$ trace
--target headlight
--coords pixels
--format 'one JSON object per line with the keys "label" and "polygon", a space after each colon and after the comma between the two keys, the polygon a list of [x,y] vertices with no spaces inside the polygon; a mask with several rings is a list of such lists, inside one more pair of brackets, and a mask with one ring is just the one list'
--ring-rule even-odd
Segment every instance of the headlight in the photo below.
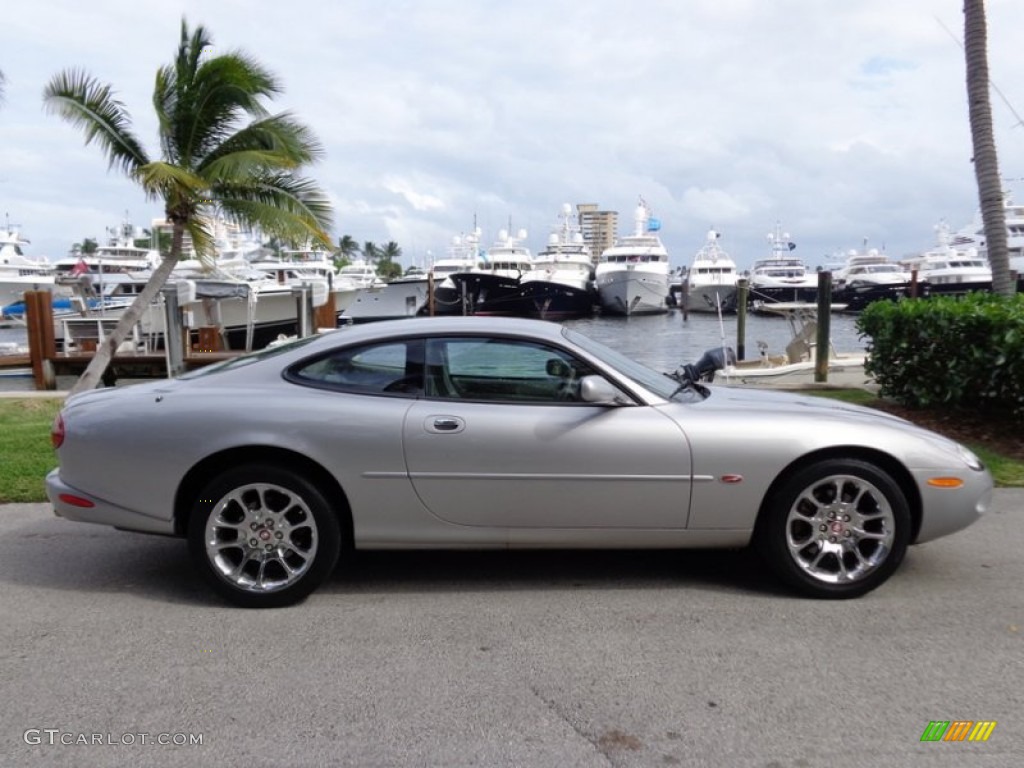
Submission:
{"label": "headlight", "polygon": [[958,454],[969,468],[976,471],[980,471],[984,469],[984,466],[981,460],[970,449],[958,443],[956,445]]}

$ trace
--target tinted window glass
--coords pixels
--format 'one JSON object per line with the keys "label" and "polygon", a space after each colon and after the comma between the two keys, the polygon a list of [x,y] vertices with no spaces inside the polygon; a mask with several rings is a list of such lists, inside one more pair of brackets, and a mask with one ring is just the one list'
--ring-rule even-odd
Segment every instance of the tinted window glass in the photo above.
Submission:
{"label": "tinted window glass", "polygon": [[556,403],[575,402],[579,400],[579,379],[594,372],[590,366],[559,349],[537,343],[513,339],[460,337],[428,340],[426,353],[427,371],[426,391],[428,396],[437,398],[518,403]]}
{"label": "tinted window glass", "polygon": [[410,340],[336,350],[327,356],[293,367],[288,376],[298,382],[365,394],[421,394],[423,389],[422,340]]}

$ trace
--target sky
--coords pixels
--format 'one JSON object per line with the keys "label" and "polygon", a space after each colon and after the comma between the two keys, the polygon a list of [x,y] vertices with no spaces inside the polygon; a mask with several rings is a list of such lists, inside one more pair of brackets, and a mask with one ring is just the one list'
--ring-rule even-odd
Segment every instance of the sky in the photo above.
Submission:
{"label": "sky", "polygon": [[[971,223],[978,207],[965,88],[962,0],[652,0],[568,2],[564,0],[290,0],[148,0],[37,0],[6,6],[0,68],[6,79],[0,113],[0,212],[31,241],[27,254],[59,258],[86,236],[99,240],[126,218],[141,228],[163,213],[130,179],[109,168],[98,146],[84,146],[82,132],[42,108],[41,93],[52,75],[79,67],[114,87],[151,155],[158,147],[151,102],[154,74],[176,54],[181,19],[208,28],[216,50],[243,50],[277,75],[285,91],[269,105],[272,111],[290,111],[314,130],[326,153],[307,173],[327,191],[336,213],[332,236],[400,245],[406,265],[443,257],[453,237],[480,227],[485,246],[504,228],[524,229],[534,253],[543,247],[564,203],[591,203],[619,212],[620,234],[629,234],[633,210],[642,196],[662,224],[661,234],[674,266],[689,264],[711,228],[742,269],[768,254],[768,234],[780,226],[810,267],[854,249],[877,248],[896,258],[928,249],[940,220],[957,229]],[[989,60],[997,150],[1006,187],[1024,199],[1024,46],[1024,2],[988,0]]]}

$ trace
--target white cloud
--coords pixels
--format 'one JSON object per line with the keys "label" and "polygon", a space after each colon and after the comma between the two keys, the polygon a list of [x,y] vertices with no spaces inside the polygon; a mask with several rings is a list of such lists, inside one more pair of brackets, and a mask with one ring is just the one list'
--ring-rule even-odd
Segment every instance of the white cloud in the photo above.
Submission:
{"label": "white cloud", "polygon": [[[188,0],[172,5],[100,0],[88,4],[51,0],[7,8],[4,27],[20,54],[0,64],[7,78],[6,101],[0,108],[0,208],[22,224],[37,251],[54,254],[120,220],[126,208],[140,225],[160,211],[127,180],[108,170],[96,147],[83,147],[81,133],[41,110],[40,92],[51,75],[64,67],[81,66],[114,86],[136,119],[137,131],[151,151],[156,149],[150,99],[154,71],[174,53],[182,14],[212,31],[215,48],[247,50],[279,76],[285,89],[273,108],[291,110],[312,127],[326,148],[326,159],[311,171],[337,203],[337,232],[365,240],[399,242],[409,260],[443,252],[452,236],[479,223],[488,242],[502,226],[525,227],[540,248],[563,202],[595,202],[628,215],[638,195],[645,195],[663,222],[663,236],[677,265],[688,261],[713,224],[742,265],[762,254],[765,233],[781,220],[808,261],[870,241],[898,254],[931,245],[934,224],[942,217],[958,226],[972,219],[976,205],[961,50],[940,22],[962,36],[961,0],[903,3],[880,0],[828,4],[810,0],[638,0],[632,4],[551,0],[407,3],[396,0],[351,0],[347,3]],[[1014,32],[1024,26],[1024,6],[1015,0],[988,1],[991,76],[1012,101],[1024,97],[1013,89],[1024,60]],[[1024,177],[1024,127],[994,98],[997,140],[1004,176]]]}

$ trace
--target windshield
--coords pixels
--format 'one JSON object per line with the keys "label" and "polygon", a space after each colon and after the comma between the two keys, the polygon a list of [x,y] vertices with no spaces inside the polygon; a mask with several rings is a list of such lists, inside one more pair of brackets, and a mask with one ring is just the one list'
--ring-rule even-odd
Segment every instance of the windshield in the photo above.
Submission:
{"label": "windshield", "polygon": [[582,334],[564,327],[561,332],[565,338],[649,391],[665,399],[692,400],[696,391],[690,388],[680,389],[680,381],[666,374],[654,370]]}

